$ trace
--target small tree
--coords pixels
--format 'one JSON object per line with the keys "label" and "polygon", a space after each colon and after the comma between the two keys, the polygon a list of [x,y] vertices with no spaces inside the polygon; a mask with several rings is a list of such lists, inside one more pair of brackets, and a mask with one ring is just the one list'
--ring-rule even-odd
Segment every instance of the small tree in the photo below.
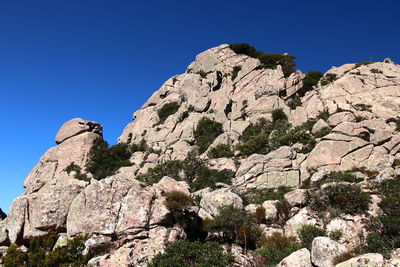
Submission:
{"label": "small tree", "polygon": [[254,249],[259,238],[261,234],[261,229],[257,226],[256,221],[253,215],[248,213],[244,210],[236,208],[232,205],[228,205],[219,207],[219,215],[209,222],[205,229],[209,231],[218,235],[219,235],[222,240],[228,242],[232,243],[236,243],[244,247],[245,249],[250,248]]}

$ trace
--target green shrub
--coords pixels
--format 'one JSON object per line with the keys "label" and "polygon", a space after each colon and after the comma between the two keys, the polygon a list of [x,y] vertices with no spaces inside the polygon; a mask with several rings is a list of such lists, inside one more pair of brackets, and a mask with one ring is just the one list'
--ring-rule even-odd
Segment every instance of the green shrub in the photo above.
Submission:
{"label": "green shrub", "polygon": [[199,71],[195,73],[199,75],[204,79],[207,77],[207,73],[202,70]]}
{"label": "green shrub", "polygon": [[254,154],[266,154],[271,151],[268,145],[269,140],[268,135],[264,134],[265,133],[260,133],[260,134],[253,136],[247,141],[238,145],[237,148],[241,153],[248,156]]}
{"label": "green shrub", "polygon": [[157,112],[159,119],[159,123],[161,124],[171,115],[175,114],[178,110],[180,106],[177,102],[170,102],[172,103],[167,103],[163,105],[161,109],[157,111]]}
{"label": "green shrub", "polygon": [[343,182],[356,183],[360,182],[364,180],[363,178],[360,178],[353,174],[354,170],[348,170],[344,171],[333,171],[321,180],[315,183],[315,187],[320,187],[322,184],[334,182]]}
{"label": "green shrub", "polygon": [[329,238],[330,238],[337,241],[340,240],[340,239],[343,235],[341,231],[339,230],[335,230],[328,233],[330,234],[328,234]]}
{"label": "green shrub", "polygon": [[205,152],[212,143],[219,135],[223,133],[222,126],[222,124],[218,122],[212,120],[206,117],[203,117],[199,122],[194,132],[194,138],[196,143],[199,148],[199,153],[201,154]]}
{"label": "green shrub", "polygon": [[241,66],[234,66],[231,74],[232,76],[231,75],[231,80],[233,81],[235,80],[237,76],[239,71],[241,70]]}
{"label": "green shrub", "polygon": [[253,58],[257,58],[263,53],[258,51],[253,47],[246,43],[236,43],[234,44],[230,44],[230,48],[237,54],[243,54]]}
{"label": "green shrub", "polygon": [[329,211],[333,215],[337,215],[341,213],[350,214],[360,214],[364,213],[368,210],[368,206],[370,202],[370,195],[362,191],[359,186],[353,185],[342,185],[339,184],[335,185],[329,185],[319,192],[315,194],[310,194],[311,207],[315,210],[322,212],[325,211]]}
{"label": "green shrub", "polygon": [[261,233],[261,229],[259,228],[253,215],[248,213],[244,210],[236,208],[231,205],[223,206],[218,208],[220,214],[217,216],[206,225],[206,230],[219,236],[220,240],[224,242],[240,244],[242,246],[246,249],[249,248],[254,249],[260,237]]}
{"label": "green shrub", "polygon": [[273,112],[273,123],[263,120],[255,125],[251,125],[245,130],[240,138],[241,142],[236,148],[244,155],[249,155],[257,153],[260,154],[266,154],[282,146],[290,146],[296,143],[302,143],[304,146],[300,153],[308,153],[315,147],[316,143],[315,138],[309,133],[315,123],[315,120],[309,120],[302,125],[292,128],[292,125],[285,119],[287,118],[283,111],[278,109]]}
{"label": "green shrub", "polygon": [[215,147],[214,147],[209,151],[208,156],[210,158],[219,158],[228,157],[232,157],[234,154],[230,147],[231,146],[229,146],[225,144],[220,144]]}
{"label": "green shrub", "polygon": [[272,114],[272,118],[273,122],[276,122],[280,120],[287,121],[288,119],[287,115],[283,112],[282,108],[277,109],[273,110],[271,114]]}
{"label": "green shrub", "polygon": [[278,65],[281,65],[283,72],[286,78],[292,73],[296,71],[295,66],[295,56],[290,55],[286,54],[266,53],[257,50],[253,47],[246,43],[241,43],[237,44],[230,44],[230,48],[237,54],[244,54],[249,56],[255,58],[259,59],[262,64],[262,68],[272,69],[276,69]]}
{"label": "green shrub", "polygon": [[196,266],[203,267],[201,266],[225,267],[230,266],[234,261],[234,257],[229,253],[224,253],[222,246],[215,242],[204,242],[206,243],[183,241],[178,241],[171,244],[166,248],[164,253],[158,253],[147,266],[152,267],[191,267]]}
{"label": "green shrub", "polygon": [[325,75],[321,80],[321,85],[324,86],[329,84],[333,82],[337,79],[337,75],[336,74],[328,73],[326,74]]}
{"label": "green shrub", "polygon": [[324,230],[318,227],[311,225],[306,224],[306,225],[301,226],[297,231],[302,246],[305,247],[310,250],[311,248],[312,243],[314,239],[315,238],[319,236],[326,236],[326,234]]}
{"label": "green shrub", "polygon": [[304,96],[306,92],[311,91],[313,90],[323,76],[323,75],[321,72],[317,71],[309,71],[305,76],[303,80],[303,86],[297,93],[301,94],[300,95],[300,96]]}
{"label": "green shrub", "polygon": [[68,175],[73,171],[75,172],[74,177],[76,179],[86,181],[90,180],[86,174],[82,173],[82,171],[81,167],[77,165],[73,162],[72,162],[63,170],[66,171]]}
{"label": "green shrub", "polygon": [[151,185],[160,181],[165,175],[179,181],[183,180],[189,183],[192,190],[199,190],[207,187],[216,188],[216,183],[220,182],[222,183],[231,184],[231,180],[234,176],[234,174],[231,170],[224,169],[220,171],[208,168],[203,161],[198,159],[195,154],[189,153],[188,157],[184,161],[176,160],[168,161],[158,165],[153,168],[150,168],[146,174],[137,175],[136,179]]}
{"label": "green shrub", "polygon": [[178,119],[178,123],[180,123],[184,121],[185,119],[189,117],[189,111],[185,111],[181,113]]}
{"label": "green shrub", "polygon": [[319,130],[319,131],[314,134],[315,138],[321,138],[327,135],[331,132],[331,128],[329,127],[323,127],[323,128]]}
{"label": "green shrub", "polygon": [[278,232],[274,232],[271,236],[261,238],[260,245],[263,247],[256,252],[261,256],[262,260],[266,267],[272,267],[276,266],[279,262],[292,253],[301,248],[294,237],[288,237]]}
{"label": "green shrub", "polygon": [[180,173],[183,168],[183,162],[178,160],[174,160],[159,164],[153,168],[149,169],[146,174],[142,174],[137,176],[136,179],[140,181],[144,182],[150,185],[157,183],[165,176],[168,176],[176,180],[182,180],[181,176],[180,178]]}
{"label": "green shrub", "polygon": [[193,199],[188,195],[183,192],[179,191],[170,191],[165,194],[165,206],[170,210],[181,210],[186,209],[193,203]]}
{"label": "green shrub", "polygon": [[196,179],[192,182],[190,183],[190,187],[195,191],[203,189],[209,187],[213,189],[217,188],[216,187],[216,183],[224,183],[230,185],[231,183],[232,178],[234,177],[234,173],[230,170],[226,169],[221,170],[221,171],[213,169],[211,169],[205,166],[201,167],[197,172]]}
{"label": "green shrub", "polygon": [[322,120],[327,121],[329,119],[330,115],[329,111],[326,109],[322,111],[317,115],[318,120],[319,119],[324,119]]}
{"label": "green shrub", "polygon": [[376,62],[373,61],[364,61],[366,62],[356,63],[354,68],[357,68],[361,66],[365,66]]}
{"label": "green shrub", "polygon": [[77,236],[67,242],[66,246],[53,249],[58,237],[56,233],[52,233],[46,237],[34,237],[29,241],[28,252],[26,253],[20,250],[16,245],[12,245],[8,248],[7,253],[3,258],[4,267],[21,267],[19,266],[42,267],[67,266],[81,267],[86,266],[89,259],[89,255],[84,256],[82,253],[85,247],[83,242],[88,238],[85,236]]}
{"label": "green shrub", "polygon": [[22,267],[27,266],[28,260],[28,255],[20,249],[19,249],[17,245],[13,244],[7,249],[7,254],[3,257],[3,266],[6,267]]}
{"label": "green shrub", "polygon": [[382,182],[376,185],[374,189],[381,195],[382,200],[378,205],[384,214],[370,220],[368,227],[372,233],[367,236],[366,243],[363,249],[364,252],[373,252],[382,253],[384,256],[389,257],[392,250],[396,248],[400,247],[400,212],[399,208],[400,204],[400,177],[395,177],[397,178],[382,181]]}
{"label": "green shrub", "polygon": [[381,70],[374,68],[373,67],[370,71],[371,73],[378,74],[382,74],[383,72]]}
{"label": "green shrub", "polygon": [[132,150],[129,144],[122,143],[109,147],[105,141],[103,144],[97,147],[93,148],[90,154],[90,161],[86,165],[86,170],[91,173],[95,179],[100,180],[112,175],[120,168],[126,166],[132,166],[132,164],[129,160],[132,154]]}
{"label": "green shrub", "polygon": [[263,203],[267,200],[278,200],[280,201],[284,200],[284,195],[292,190],[290,189],[292,188],[285,186],[281,186],[277,188],[261,189],[251,189],[246,191],[246,193],[240,195],[243,201],[244,205],[254,204],[258,204],[260,205]]}

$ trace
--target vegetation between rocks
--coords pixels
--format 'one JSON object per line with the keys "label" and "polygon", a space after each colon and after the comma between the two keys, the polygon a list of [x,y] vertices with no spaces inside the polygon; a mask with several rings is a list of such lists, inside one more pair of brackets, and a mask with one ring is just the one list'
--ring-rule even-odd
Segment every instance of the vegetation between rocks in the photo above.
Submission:
{"label": "vegetation between rocks", "polygon": [[58,234],[52,233],[46,237],[34,237],[29,241],[28,252],[25,252],[20,249],[14,244],[9,247],[6,254],[3,258],[3,267],[21,267],[25,266],[34,267],[50,267],[61,266],[84,267],[90,258],[89,255],[83,255],[82,253],[85,247],[83,242],[88,238],[85,236],[77,236],[67,242],[67,245],[62,247],[53,248],[58,238]]}
{"label": "vegetation between rocks", "polygon": [[147,266],[152,267],[181,267],[204,266],[226,267],[231,265],[234,261],[233,255],[229,253],[224,253],[222,246],[216,242],[200,242],[178,241],[171,244],[166,248],[164,253],[158,253]]}
{"label": "vegetation between rocks", "polygon": [[180,105],[176,102],[170,102],[172,103],[167,103],[162,106],[160,110],[157,111],[157,112],[159,119],[159,124],[160,124],[164,123],[167,118],[171,115],[175,114],[178,110],[180,107]]}
{"label": "vegetation between rocks", "polygon": [[160,164],[153,168],[150,168],[146,174],[139,175],[135,178],[150,185],[159,182],[164,176],[168,176],[176,180],[188,182],[192,190],[196,191],[208,187],[215,188],[217,183],[219,182],[227,184],[231,184],[231,180],[235,174],[231,171],[226,169],[220,171],[208,168],[203,160],[198,159],[195,153],[190,153],[186,159],[182,161],[178,160],[170,161]]}
{"label": "vegetation between rocks", "polygon": [[213,142],[219,135],[223,133],[222,124],[218,122],[212,120],[206,117],[203,117],[198,123],[194,132],[193,132],[196,145],[198,146],[200,154],[204,153]]}
{"label": "vegetation between rocks", "polygon": [[296,71],[295,67],[296,65],[294,61],[296,57],[288,54],[266,53],[257,50],[253,47],[246,43],[237,43],[235,44],[230,44],[230,48],[237,54],[244,54],[250,57],[254,58],[259,59],[262,64],[262,68],[272,69],[276,69],[278,65],[281,65],[283,73],[285,77],[289,77],[292,73]]}

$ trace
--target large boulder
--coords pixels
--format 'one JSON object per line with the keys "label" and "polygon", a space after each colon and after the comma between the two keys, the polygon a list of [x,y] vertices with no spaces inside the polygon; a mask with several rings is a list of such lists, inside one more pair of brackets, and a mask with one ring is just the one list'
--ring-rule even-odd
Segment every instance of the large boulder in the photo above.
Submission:
{"label": "large boulder", "polygon": [[92,132],[102,136],[102,127],[99,123],[91,121],[84,120],[80,118],[75,118],[63,124],[61,128],[59,130],[55,138],[56,144],[60,144],[61,143],[67,139],[85,132]]}
{"label": "large boulder", "polygon": [[142,188],[140,184],[134,180],[116,176],[113,176],[97,182],[93,182],[75,198],[70,207],[67,220],[67,231],[69,236],[74,236],[78,234],[94,233],[99,234],[134,233],[142,231],[149,223],[151,205],[154,195],[154,191]]}
{"label": "large boulder", "polygon": [[311,259],[311,255],[308,249],[307,248],[303,248],[294,252],[288,256],[283,259],[277,266],[278,267],[312,267]]}
{"label": "large boulder", "polygon": [[229,189],[224,188],[220,189],[207,193],[203,194],[202,198],[200,202],[200,206],[201,208],[199,212],[199,216],[204,219],[207,218],[213,218],[219,214],[219,207],[226,205],[232,205],[237,208],[243,208],[243,202],[241,198]]}
{"label": "large boulder", "polygon": [[311,210],[306,207],[301,209],[298,213],[287,221],[284,227],[285,234],[288,236],[297,236],[297,232],[300,227],[304,225],[313,225],[319,227],[323,227],[323,223],[321,219],[319,219],[318,214],[317,214]]}
{"label": "large boulder", "polygon": [[331,239],[327,237],[317,237],[313,240],[312,245],[311,256],[312,262],[315,266],[320,267],[334,267],[334,261],[335,257],[347,252],[346,247]]}
{"label": "large boulder", "polygon": [[[369,254],[364,254],[350,259],[338,264],[334,266],[336,267],[379,267],[384,266],[385,261],[383,256],[381,254],[375,253],[367,253]],[[397,265],[392,265],[395,266]]]}

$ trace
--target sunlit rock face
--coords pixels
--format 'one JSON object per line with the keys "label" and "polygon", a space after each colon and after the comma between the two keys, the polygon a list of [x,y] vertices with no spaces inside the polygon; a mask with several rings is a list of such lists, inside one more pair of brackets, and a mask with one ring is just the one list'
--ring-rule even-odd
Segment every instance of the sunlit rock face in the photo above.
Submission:
{"label": "sunlit rock face", "polygon": [[[328,232],[341,231],[342,236],[335,241],[325,236],[314,239],[311,249],[299,249],[283,259],[278,266],[332,266],[335,257],[356,247],[366,235],[365,222],[368,216],[378,216],[382,212],[379,207],[380,197],[374,194],[365,214],[340,214],[329,221],[310,206],[309,195],[323,189],[299,188],[309,177],[312,183],[321,182],[335,172],[356,168],[368,170],[367,174],[360,172],[355,173],[361,180],[356,184],[366,191],[373,182],[390,179],[399,174],[400,136],[397,125],[400,112],[400,66],[389,61],[366,64],[348,64],[330,69],[311,91],[300,95],[305,75],[297,70],[286,78],[280,65],[273,69],[264,68],[259,60],[242,54],[237,54],[227,45],[220,45],[199,54],[184,73],[168,79],[133,116],[134,121],[126,126],[118,141],[132,145],[146,144],[146,151],[135,151],[129,159],[130,163],[100,181],[85,168],[92,159],[92,151],[103,145],[102,126],[96,122],[75,118],[62,125],[55,138],[56,144],[44,154],[25,180],[26,193],[14,200],[7,217],[0,209],[0,249],[15,243],[19,245],[27,244],[32,237],[45,236],[54,231],[61,233],[58,244],[66,244],[67,240],[77,235],[88,234],[85,250],[93,256],[89,263],[93,266],[144,266],[170,243],[189,238],[188,226],[197,227],[199,222],[211,220],[218,216],[220,207],[228,204],[256,215],[262,210],[259,226],[267,237],[277,232],[298,238],[298,228],[304,225],[312,225]],[[195,191],[188,181],[181,181],[182,173],[168,175],[150,185],[135,179],[158,165],[173,160],[184,160],[196,148],[195,131],[198,124],[205,117],[222,125],[222,129],[210,146],[198,156],[209,168],[220,171],[226,169],[234,174],[230,184],[218,183],[213,187]],[[228,145],[233,148],[244,142],[241,138],[248,128],[262,119],[272,120],[272,111],[282,109],[293,129],[311,119],[316,122],[308,133],[315,137],[315,144],[309,151],[305,150],[303,142],[287,143],[263,153],[243,154],[235,148],[229,156],[210,158],[210,150],[221,145]],[[178,223],[166,204],[166,195],[175,191],[182,192],[196,199],[185,212],[192,218],[191,223]],[[256,257],[251,250],[235,245],[228,248],[234,255],[237,266],[256,266]],[[252,191],[272,192],[277,188],[286,188],[280,199],[265,199],[259,203],[246,203],[245,195]],[[82,181],[76,178],[76,171],[65,171],[72,164],[88,177]],[[384,259],[378,254],[358,256],[381,264]],[[162,119],[160,113],[167,104],[175,108],[174,112]],[[288,103],[298,94],[300,103],[294,107]],[[357,257],[341,266],[359,261]],[[390,262],[398,262],[398,257],[393,255]],[[272,131],[269,136],[280,135],[277,131]],[[333,78],[328,82],[323,81],[328,76]],[[273,146],[268,140],[264,146]]]}

